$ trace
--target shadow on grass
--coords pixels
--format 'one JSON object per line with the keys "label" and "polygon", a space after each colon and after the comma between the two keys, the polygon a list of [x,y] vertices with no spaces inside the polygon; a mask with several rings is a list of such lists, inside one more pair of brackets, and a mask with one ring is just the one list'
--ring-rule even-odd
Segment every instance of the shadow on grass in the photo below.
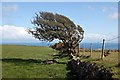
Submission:
{"label": "shadow on grass", "polygon": [[2,78],[2,80],[67,80],[64,78]]}
{"label": "shadow on grass", "polygon": [[2,59],[2,62],[13,63],[17,65],[22,65],[22,64],[26,65],[35,63],[40,64],[67,64],[64,62],[58,62],[55,60],[47,60],[33,59],[28,59],[14,58],[6,58]]}

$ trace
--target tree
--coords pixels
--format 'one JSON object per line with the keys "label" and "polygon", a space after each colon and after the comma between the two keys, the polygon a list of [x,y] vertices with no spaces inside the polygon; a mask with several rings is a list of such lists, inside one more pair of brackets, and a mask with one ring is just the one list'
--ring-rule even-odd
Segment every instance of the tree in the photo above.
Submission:
{"label": "tree", "polygon": [[75,48],[78,47],[79,42],[81,42],[83,38],[84,31],[83,30],[81,26],[80,28],[80,26],[73,23],[73,21],[72,21],[68,18],[67,17],[56,13],[54,14],[55,13],[45,12],[38,12],[40,13],[36,13],[36,14],[32,22],[32,23],[35,27],[33,29],[29,29],[28,32],[34,36],[36,38],[43,41],[48,41],[50,42],[54,40],[54,39],[58,39],[62,41],[64,44],[64,46],[66,50],[68,55],[71,56],[76,55]]}

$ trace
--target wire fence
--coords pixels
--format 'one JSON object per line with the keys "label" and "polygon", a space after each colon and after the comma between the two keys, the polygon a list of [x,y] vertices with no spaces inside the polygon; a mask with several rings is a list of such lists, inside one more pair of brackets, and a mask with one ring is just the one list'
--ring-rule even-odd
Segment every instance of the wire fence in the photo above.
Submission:
{"label": "wire fence", "polygon": [[[82,48],[90,49],[91,47],[96,50],[102,49],[102,46],[103,40],[101,40],[95,43],[81,43],[79,47]],[[119,43],[118,42],[114,43],[111,42],[120,38],[120,35],[117,35],[119,36],[109,39],[105,39],[105,49],[110,49],[110,44],[111,46],[111,50],[112,49],[118,49],[118,45]],[[116,45],[111,45],[113,44],[114,44]],[[115,48],[113,48],[113,47],[114,47]]]}
{"label": "wire fence", "polygon": [[[109,39],[105,39],[104,38],[97,42],[95,43],[80,43],[79,48],[79,52],[83,54],[84,55],[86,55],[86,53],[89,53],[91,56],[92,52],[99,52],[101,56],[101,53],[103,53],[109,50],[112,51],[117,51],[118,53],[119,49],[118,46],[118,42],[116,43],[112,43],[112,41],[116,42],[114,41],[120,38],[120,35],[116,36],[118,37],[114,37]],[[54,44],[52,43],[48,43],[49,46]],[[103,45],[103,39],[105,40],[104,43],[104,48]]]}
{"label": "wire fence", "polygon": [[[110,51],[110,52],[114,52],[112,51],[117,52],[119,51],[119,46],[118,48],[119,43],[117,42],[118,43],[113,43],[111,42],[120,38],[120,35],[116,36],[118,37],[114,37],[110,39],[100,39],[102,40],[96,43],[81,43],[79,47],[80,49],[80,53],[82,53],[82,55],[87,55],[91,55],[93,51],[96,52],[96,51],[99,52],[99,53],[101,57],[102,52],[105,56],[106,53]],[[88,54],[86,54],[86,53],[87,53]]]}

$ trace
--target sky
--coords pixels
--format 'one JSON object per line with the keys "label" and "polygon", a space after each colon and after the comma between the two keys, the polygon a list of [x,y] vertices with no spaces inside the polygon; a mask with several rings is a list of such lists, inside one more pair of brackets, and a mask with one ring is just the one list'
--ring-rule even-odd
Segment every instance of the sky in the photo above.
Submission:
{"label": "sky", "polygon": [[[7,42],[39,42],[41,41],[37,40],[29,34],[28,34],[26,30],[29,28],[31,28],[34,26],[31,22],[31,21],[37,12],[42,11],[50,12],[55,13],[61,14],[66,16],[72,20],[75,24],[79,24],[83,29],[85,31],[84,36],[83,43],[87,43],[89,42],[91,43],[100,42],[103,40],[101,39],[106,39],[106,41],[108,41],[118,36],[118,3],[116,2],[3,2],[2,5],[2,23],[0,23],[0,33],[2,33],[2,36],[0,36],[2,38],[2,42],[6,43]],[[113,40],[109,42],[116,43],[117,41],[117,39]],[[55,40],[54,42],[58,41],[59,40]]]}
{"label": "sky", "polygon": [[0,0],[3,2],[119,2],[119,0]]}

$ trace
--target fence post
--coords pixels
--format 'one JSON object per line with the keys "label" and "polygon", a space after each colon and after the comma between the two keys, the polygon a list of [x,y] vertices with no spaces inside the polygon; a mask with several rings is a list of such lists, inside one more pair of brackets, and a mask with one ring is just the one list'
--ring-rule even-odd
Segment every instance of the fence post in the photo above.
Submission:
{"label": "fence post", "polygon": [[102,48],[102,50],[101,59],[105,58],[104,57],[104,53],[105,43],[105,39],[103,39]]}
{"label": "fence post", "polygon": [[85,44],[83,44],[84,48],[83,47],[84,53],[85,56]]}
{"label": "fence post", "polygon": [[92,42],[90,45],[90,57],[92,54]]}

